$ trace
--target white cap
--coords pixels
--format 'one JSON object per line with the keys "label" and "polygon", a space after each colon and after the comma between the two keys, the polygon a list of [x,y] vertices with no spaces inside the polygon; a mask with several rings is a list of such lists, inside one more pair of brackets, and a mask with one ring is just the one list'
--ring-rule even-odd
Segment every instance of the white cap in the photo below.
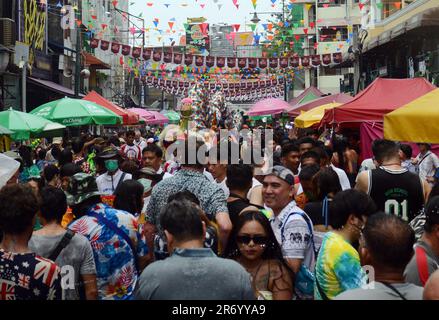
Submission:
{"label": "white cap", "polygon": [[0,190],[3,186],[7,185],[6,184],[12,176],[16,173],[20,166],[19,162],[3,154],[0,154]]}

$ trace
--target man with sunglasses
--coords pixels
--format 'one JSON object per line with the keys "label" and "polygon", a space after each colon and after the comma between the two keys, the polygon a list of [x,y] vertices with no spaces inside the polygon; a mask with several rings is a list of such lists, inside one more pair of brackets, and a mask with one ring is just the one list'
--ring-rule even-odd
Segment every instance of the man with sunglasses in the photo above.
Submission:
{"label": "man with sunglasses", "polygon": [[[310,219],[302,209],[298,208],[294,199],[294,175],[290,170],[282,166],[274,166],[271,173],[264,177],[262,192],[265,206],[271,209],[274,215],[270,220],[275,236],[281,247],[283,256],[287,264],[297,277],[300,274],[311,272],[314,268],[315,260],[315,255],[313,239],[313,227]],[[309,291],[298,287],[296,281],[295,292],[298,299],[312,299],[313,295],[313,291],[310,287]]]}

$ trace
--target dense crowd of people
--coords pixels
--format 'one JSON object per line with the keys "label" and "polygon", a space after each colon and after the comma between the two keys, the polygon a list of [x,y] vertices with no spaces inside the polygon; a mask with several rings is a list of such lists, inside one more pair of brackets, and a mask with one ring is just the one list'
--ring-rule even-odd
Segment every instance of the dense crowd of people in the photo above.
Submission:
{"label": "dense crowd of people", "polygon": [[[415,156],[410,145],[382,139],[374,140],[372,147],[373,159],[360,159],[357,139],[335,135],[326,141],[313,131],[299,138],[278,128],[272,139],[260,142],[272,158],[257,162],[252,150],[239,135],[221,141],[215,132],[191,144],[188,137],[164,137],[153,131],[130,131],[96,137],[84,133],[80,137],[44,139],[33,144],[17,144],[12,150],[0,155],[0,300],[39,299],[89,300],[172,299],[348,300],[353,299],[408,300],[439,299],[439,274],[439,160],[426,143],[419,144],[420,154]],[[238,161],[222,158],[220,152],[208,157],[202,151],[214,145],[240,149]],[[183,145],[184,155],[169,150],[175,143]],[[189,149],[203,155],[188,161]],[[246,163],[244,154],[249,152],[253,161]]]}

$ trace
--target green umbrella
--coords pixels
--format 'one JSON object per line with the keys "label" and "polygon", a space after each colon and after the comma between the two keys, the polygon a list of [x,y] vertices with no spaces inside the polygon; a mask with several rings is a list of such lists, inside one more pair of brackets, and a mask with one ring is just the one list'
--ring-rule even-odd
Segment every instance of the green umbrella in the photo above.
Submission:
{"label": "green umbrella", "polygon": [[[31,114],[18,111],[17,110],[9,109],[9,110],[0,112],[0,125],[12,131],[14,133],[10,136],[15,140],[26,140],[32,137],[36,137],[44,132],[50,131],[54,129],[54,125],[51,121],[39,116]],[[62,129],[66,127],[60,128],[58,124],[57,129]]]}
{"label": "green umbrella", "polygon": [[175,111],[171,110],[167,110],[160,112],[171,121],[169,122],[179,122],[180,120],[180,114]]}
{"label": "green umbrella", "polygon": [[64,98],[59,100],[53,101],[42,105],[30,112],[31,113],[62,124],[68,126],[95,125],[114,125],[122,122],[122,118],[113,112],[95,103],[86,100],[78,99]]}
{"label": "green umbrella", "polygon": [[13,133],[13,132],[6,128],[2,126],[0,126],[0,135],[12,135]]}

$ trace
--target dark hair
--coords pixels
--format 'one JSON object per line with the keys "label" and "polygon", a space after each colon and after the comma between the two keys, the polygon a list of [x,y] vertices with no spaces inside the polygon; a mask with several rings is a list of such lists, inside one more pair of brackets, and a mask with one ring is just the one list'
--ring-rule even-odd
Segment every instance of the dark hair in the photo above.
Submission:
{"label": "dark hair", "polygon": [[108,143],[111,145],[112,144],[117,147],[121,146],[120,145],[120,141],[118,136],[112,136],[108,139]]}
{"label": "dark hair", "polygon": [[72,149],[66,148],[62,150],[60,156],[58,160],[59,166],[61,167],[68,163],[72,163],[73,161],[73,154],[71,150]]}
{"label": "dark hair", "polygon": [[132,130],[130,130],[126,132],[126,137],[131,136],[135,137],[133,136],[135,136],[135,132]]}
{"label": "dark hair", "polygon": [[427,150],[431,150],[431,144],[427,143],[418,143],[418,147],[420,145],[425,145],[427,149]]}
{"label": "dark hair", "polygon": [[44,150],[43,148],[39,150],[38,153],[38,159],[41,160],[45,160],[47,152],[45,148]]}
{"label": "dark hair", "polygon": [[51,152],[52,157],[56,160],[59,161],[61,154],[61,150],[59,146],[60,145],[53,145],[50,152]]}
{"label": "dark hair", "polygon": [[424,226],[424,230],[428,233],[431,233],[433,230],[433,226],[439,224],[439,195],[433,195],[432,197],[430,193],[429,199],[425,207],[425,211],[426,219]]}
{"label": "dark hair", "polygon": [[246,223],[250,221],[256,221],[260,223],[264,229],[266,234],[267,234],[268,240],[267,246],[262,257],[264,259],[277,259],[283,262],[283,257],[281,249],[277,241],[272,228],[269,221],[264,214],[259,211],[255,211],[244,211],[238,216],[229,239],[228,244],[224,252],[223,256],[227,258],[232,258],[237,255],[239,255],[239,252],[237,243],[236,238],[239,232]]}
{"label": "dark hair", "polygon": [[317,190],[317,200],[321,201],[330,193],[336,194],[342,190],[340,183],[339,178],[336,172],[330,167],[325,167],[320,170],[312,179],[314,186],[315,190]]}
{"label": "dark hair", "polygon": [[24,232],[28,228],[32,226],[34,216],[35,216],[39,208],[38,199],[30,186],[23,184],[11,184],[3,187],[0,191],[0,228],[4,233],[13,234],[19,234]]}
{"label": "dark hair", "polygon": [[253,173],[253,169],[251,165],[245,164],[235,164],[227,166],[227,177],[226,184],[229,189],[234,190],[246,190],[250,189],[252,185]]}
{"label": "dark hair", "polygon": [[281,153],[281,157],[286,157],[291,152],[295,152],[299,153],[299,148],[297,144],[293,143],[288,143],[283,145],[282,146]]}
{"label": "dark hair", "polygon": [[395,270],[403,271],[413,255],[413,246],[415,242],[415,235],[414,231],[405,221],[394,215],[379,212],[369,217],[363,230],[363,236],[366,248],[368,248],[371,255],[375,263],[380,266],[389,267]]}
{"label": "dark hair", "polygon": [[167,202],[169,203],[173,201],[181,202],[182,201],[188,201],[193,203],[199,206],[200,204],[200,202],[198,198],[191,192],[187,190],[184,190],[171,195],[168,197]]}
{"label": "dark hair", "polygon": [[163,152],[161,148],[157,145],[153,143],[149,144],[142,150],[142,155],[147,152],[152,152],[157,156],[155,157],[162,158],[163,156]]}
{"label": "dark hair", "polygon": [[298,144],[299,147],[302,144],[312,144],[313,148],[316,144],[316,141],[312,138],[308,136],[304,136],[306,137],[303,137],[299,139],[297,144]]}
{"label": "dark hair", "polygon": [[30,146],[21,145],[18,150],[18,152],[22,159],[24,164],[24,167],[30,167],[33,165],[32,156],[32,150]]}
{"label": "dark hair", "polygon": [[338,167],[343,169],[345,166],[344,152],[349,148],[349,144],[346,138],[344,137],[334,137],[332,140],[333,152],[337,153],[338,157]]}
{"label": "dark hair", "polygon": [[130,174],[133,175],[139,170],[139,166],[138,165],[135,161],[131,160],[126,160],[121,163],[120,168],[122,171]]}
{"label": "dark hair", "polygon": [[82,139],[78,137],[76,137],[72,139],[71,146],[74,153],[76,154],[82,151],[84,147],[84,143]]}
{"label": "dark hair", "polygon": [[77,164],[72,163],[68,163],[64,165],[63,165],[60,170],[60,176],[61,178],[66,177],[70,177],[77,173],[83,172],[82,171],[81,167]]}
{"label": "dark hair", "polygon": [[320,165],[320,157],[315,151],[311,151],[311,150],[302,154],[301,159],[300,158],[301,163],[302,163],[304,159],[310,158],[315,159],[318,165]]}
{"label": "dark hair", "polygon": [[195,204],[186,200],[181,201],[171,201],[162,209],[160,216],[160,224],[162,229],[167,231],[174,236],[177,241],[186,241],[199,239],[203,239],[203,228],[201,216],[202,212],[201,208]]}
{"label": "dark hair", "polygon": [[376,161],[381,162],[386,159],[389,159],[398,157],[398,153],[399,149],[398,145],[393,141],[388,140],[384,139],[377,139],[373,141],[372,146],[372,151]]}
{"label": "dark hair", "polygon": [[364,216],[368,217],[372,215],[376,212],[376,206],[373,200],[365,193],[358,190],[353,189],[349,189],[340,192],[336,194],[333,200],[333,204],[332,221],[332,225],[335,229],[339,229],[344,226],[347,222],[350,215],[354,215],[356,217],[360,219]]}
{"label": "dark hair", "polygon": [[41,206],[40,208],[41,216],[49,222],[56,220],[59,224],[62,220],[63,216],[67,210],[67,201],[65,193],[61,189],[50,186],[43,188],[41,195]]}
{"label": "dark hair", "polygon": [[[324,146],[318,146],[320,147],[315,147],[309,151],[316,153],[319,157],[320,160],[326,160],[325,163],[327,163],[330,158],[330,157],[326,151]],[[331,153],[332,155],[332,152]]]}
{"label": "dark hair", "polygon": [[315,164],[307,166],[306,166],[302,168],[299,174],[299,180],[302,181],[311,181],[314,176],[318,173],[320,169],[319,165]]}
{"label": "dark hair", "polygon": [[114,208],[117,209],[126,211],[134,215],[141,213],[142,207],[142,201],[143,197],[144,189],[143,185],[139,182],[135,180],[125,180],[117,187],[114,193],[115,197],[114,202]]}
{"label": "dark hair", "polygon": [[47,165],[44,169],[43,171],[43,175],[46,181],[46,182],[50,182],[55,176],[60,174],[60,170],[54,165]]}
{"label": "dark hair", "polygon": [[400,150],[403,152],[406,157],[406,158],[410,159],[412,156],[413,152],[411,146],[407,144],[401,144],[400,146]]}

